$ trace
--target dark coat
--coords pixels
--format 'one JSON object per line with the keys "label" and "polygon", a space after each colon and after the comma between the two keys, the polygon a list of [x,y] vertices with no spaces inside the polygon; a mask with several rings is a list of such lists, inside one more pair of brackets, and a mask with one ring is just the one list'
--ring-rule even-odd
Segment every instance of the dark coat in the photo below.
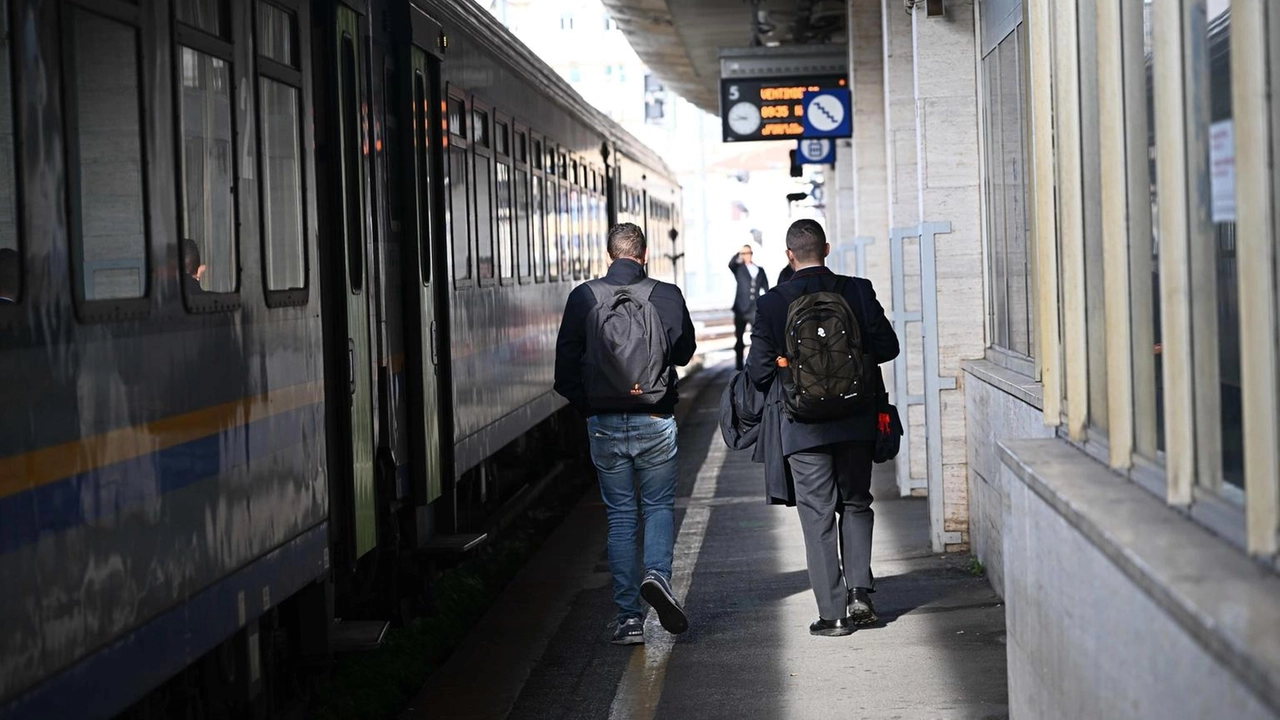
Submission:
{"label": "dark coat", "polygon": [[781,426],[784,416],[781,383],[774,384],[767,394],[755,387],[741,370],[734,375],[722,394],[720,405],[720,420],[722,436],[727,446],[735,450],[753,448],[752,461],[764,464],[766,500],[769,504],[795,505],[794,485],[789,466],[782,451]]}
{"label": "dark coat", "polygon": [[[635,408],[628,409],[593,407],[587,402],[583,373],[586,346],[587,316],[596,304],[594,295],[585,283],[580,283],[570,294],[567,300],[556,346],[554,389],[587,416],[615,412],[635,412]],[[695,331],[682,293],[676,285],[659,281],[650,298],[660,318],[669,342],[669,390],[659,403],[645,411],[655,413],[671,413],[678,401],[677,380],[674,367],[687,365],[696,350]],[[619,259],[610,265],[603,282],[609,285],[628,285],[646,277],[645,269],[635,260]]]}
{"label": "dark coat", "polygon": [[[824,267],[810,267],[797,271],[789,282],[778,286],[759,299],[757,315],[753,324],[752,342],[746,364],[746,372],[754,385],[763,391],[780,384],[773,382],[779,371],[776,362],[778,356],[786,353],[785,326],[788,307],[791,301],[803,294],[824,291],[835,291],[839,276]],[[785,416],[781,422],[783,454],[788,455],[822,446],[851,441],[874,441],[877,436],[877,409],[870,405],[866,410],[849,417],[827,422],[796,422]],[[862,335],[863,349],[878,364],[893,360],[899,353],[898,338],[878,301],[871,282],[862,278],[847,278],[842,292],[859,324]]]}
{"label": "dark coat", "polygon": [[735,315],[749,320],[755,316],[758,296],[770,289],[767,273],[760,267],[754,280],[745,264],[736,253],[729,263],[728,267],[735,276],[736,282],[736,291],[732,309]]}

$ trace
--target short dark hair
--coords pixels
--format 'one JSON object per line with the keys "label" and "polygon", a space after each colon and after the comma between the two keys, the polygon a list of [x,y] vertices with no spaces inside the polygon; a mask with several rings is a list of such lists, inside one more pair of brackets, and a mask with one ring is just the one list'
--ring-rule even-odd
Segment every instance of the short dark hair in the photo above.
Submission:
{"label": "short dark hair", "polygon": [[824,230],[819,223],[811,219],[801,219],[792,223],[786,234],[786,248],[791,251],[798,261],[805,262],[815,262],[823,259],[823,251],[827,242]]}
{"label": "short dark hair", "polygon": [[639,260],[644,257],[647,247],[646,237],[640,227],[632,223],[621,223],[613,226],[609,231],[607,242],[607,251],[611,259],[627,258]]}

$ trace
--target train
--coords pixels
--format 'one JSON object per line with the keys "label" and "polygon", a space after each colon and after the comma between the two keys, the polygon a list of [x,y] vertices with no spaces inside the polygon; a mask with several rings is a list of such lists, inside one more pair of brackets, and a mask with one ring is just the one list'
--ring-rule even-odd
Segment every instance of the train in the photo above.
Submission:
{"label": "train", "polygon": [[650,238],[650,275],[683,285],[679,180],[660,157],[583,99],[475,2],[437,0],[10,0],[0,5],[4,33],[0,95],[0,573],[0,718],[267,715],[292,669],[329,657],[336,618],[393,616],[424,579],[408,571],[423,554],[466,550],[572,445],[580,424],[551,389],[555,338],[564,301],[575,284],[606,272],[606,229],[615,222],[637,222]]}

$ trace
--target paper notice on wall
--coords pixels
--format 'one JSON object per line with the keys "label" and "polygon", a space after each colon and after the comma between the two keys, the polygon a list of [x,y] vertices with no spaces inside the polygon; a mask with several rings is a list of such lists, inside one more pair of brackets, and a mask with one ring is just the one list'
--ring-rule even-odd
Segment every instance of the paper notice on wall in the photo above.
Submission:
{"label": "paper notice on wall", "polygon": [[1236,177],[1235,162],[1234,121],[1229,119],[1213,123],[1210,128],[1209,140],[1210,150],[1211,208],[1212,222],[1216,224],[1221,223],[1236,222]]}

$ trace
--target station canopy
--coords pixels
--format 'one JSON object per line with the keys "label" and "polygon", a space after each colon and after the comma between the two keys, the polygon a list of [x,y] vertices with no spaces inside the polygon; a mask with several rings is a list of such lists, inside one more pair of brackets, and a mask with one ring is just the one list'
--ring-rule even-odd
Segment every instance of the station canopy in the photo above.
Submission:
{"label": "station canopy", "polygon": [[845,44],[847,0],[602,0],[605,6],[641,58],[667,89],[680,95],[701,109],[719,114],[721,49],[797,45]]}

